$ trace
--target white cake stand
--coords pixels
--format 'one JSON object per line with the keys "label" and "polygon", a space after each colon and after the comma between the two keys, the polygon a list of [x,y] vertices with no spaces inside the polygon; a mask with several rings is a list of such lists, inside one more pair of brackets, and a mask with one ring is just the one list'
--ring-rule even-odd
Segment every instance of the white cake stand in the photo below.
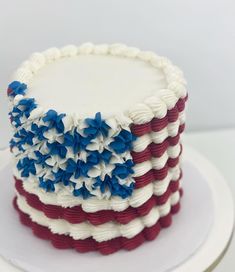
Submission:
{"label": "white cake stand", "polygon": [[182,200],[182,210],[174,217],[172,226],[162,231],[155,241],[147,242],[136,250],[129,252],[123,251],[107,256],[102,256],[96,253],[81,254],[71,250],[55,250],[48,241],[41,240],[33,236],[30,229],[20,224],[17,215],[12,206],[12,199],[14,194],[9,151],[5,151],[0,158],[0,181],[1,185],[0,196],[1,215],[0,234],[0,255],[17,267],[29,272],[71,272],[80,271],[91,272],[95,271],[110,272],[122,271],[129,272],[136,272],[145,270],[163,272],[167,271],[184,272],[196,272],[205,271],[215,264],[227,247],[232,235],[234,219],[233,202],[231,194],[223,178],[215,167],[205,158],[190,147],[186,147],[184,153],[184,196]]}

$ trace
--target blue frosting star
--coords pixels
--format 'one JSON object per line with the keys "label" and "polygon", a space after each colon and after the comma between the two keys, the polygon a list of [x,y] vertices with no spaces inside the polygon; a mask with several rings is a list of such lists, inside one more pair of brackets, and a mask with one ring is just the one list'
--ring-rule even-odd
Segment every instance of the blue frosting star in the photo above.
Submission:
{"label": "blue frosting star", "polygon": [[14,138],[18,139],[18,141],[15,141],[15,139],[11,139],[10,144],[10,148],[17,147],[19,150],[24,152],[25,150],[22,145],[22,141],[19,139],[21,139],[18,132],[14,134]]}
{"label": "blue frosting star", "polygon": [[118,154],[124,153],[126,151],[131,149],[132,147],[132,142],[137,139],[136,138],[132,133],[126,130],[121,130],[119,134],[115,137],[114,136],[114,141],[109,144],[110,149],[111,148]]}
{"label": "blue frosting star", "polygon": [[87,162],[92,163],[90,164],[96,165],[100,163],[102,161],[103,161],[107,164],[108,164],[112,156],[112,153],[109,151],[105,149],[102,153],[100,153],[97,151],[90,152],[90,154],[87,158]]}
{"label": "blue frosting star", "polygon": [[47,141],[47,147],[48,147],[50,151],[49,154],[52,155],[57,155],[61,157],[61,158],[65,158],[67,153],[67,150],[65,146],[64,145],[57,142],[49,143]]}
{"label": "blue frosting star", "polygon": [[98,177],[97,176],[96,181],[93,185],[94,189],[97,187],[99,187],[101,192],[103,193],[107,190],[111,192],[111,195],[115,196],[119,196],[123,198],[124,199],[128,197],[132,194],[134,187],[134,183],[131,183],[130,186],[124,185],[120,185],[118,181],[117,177],[114,176],[110,177],[109,175],[105,175],[105,177],[103,181]]}
{"label": "blue frosting star", "polygon": [[46,192],[54,192],[55,190],[54,182],[52,180],[48,179],[44,180],[43,177],[39,177],[39,187],[40,187],[46,190]]}
{"label": "blue frosting star", "polygon": [[42,119],[44,122],[48,122],[49,123],[48,127],[49,129],[55,127],[58,133],[62,133],[64,130],[64,125],[62,120],[65,115],[66,114],[59,114],[59,116],[55,110],[49,110],[46,114]]}
{"label": "blue frosting star", "polygon": [[84,181],[83,184],[79,189],[74,189],[73,193],[75,197],[76,196],[82,196],[84,200],[85,199],[86,199],[90,197],[91,195],[92,197],[92,195],[88,189],[86,188],[85,183]]}
{"label": "blue frosting star", "polygon": [[67,165],[66,172],[73,174],[76,179],[82,176],[84,177],[88,177],[87,172],[91,169],[93,165],[85,162],[81,160],[74,161],[74,160],[70,158],[70,159],[67,160]]}
{"label": "blue frosting star", "polygon": [[18,104],[16,105],[15,105],[10,113],[14,113],[14,115],[21,114],[19,115],[23,116],[23,111],[18,108]]}
{"label": "blue frosting star", "polygon": [[11,141],[13,145],[14,142],[14,146],[16,146],[19,150],[24,151],[23,147],[22,146],[23,143],[21,135],[20,136],[19,131],[15,132],[17,133],[14,133],[13,137],[15,140],[12,139]]}
{"label": "blue frosting star", "polygon": [[105,177],[103,181],[102,181],[100,177],[98,177],[96,178],[96,182],[93,184],[94,188],[99,187],[101,192],[104,193],[105,193],[106,189],[110,191],[113,196],[115,190],[116,192],[119,186],[118,180],[115,176],[111,177],[109,175],[105,175]]}
{"label": "blue frosting star", "polygon": [[121,199],[124,199],[132,195],[132,193],[134,189],[134,183],[131,183],[130,186],[128,186],[124,184],[125,185],[120,185],[118,191],[117,190],[114,194],[118,195],[119,196],[123,198]]}
{"label": "blue frosting star", "polygon": [[36,108],[35,100],[31,98],[24,98],[26,99],[21,99],[16,106],[15,105],[10,113],[9,113],[12,124],[13,122],[15,123],[15,127],[18,127],[22,125],[20,118],[24,116],[27,118],[30,116],[30,112],[34,109]]}
{"label": "blue frosting star", "polygon": [[23,144],[27,144],[32,146],[33,144],[33,139],[35,135],[30,131],[26,131],[23,127],[20,131],[19,129],[19,133],[16,133],[15,136],[16,138],[20,138],[21,139],[20,143]]}
{"label": "blue frosting star", "polygon": [[15,116],[11,115],[10,119],[12,124],[13,125],[17,128],[21,126],[22,124],[20,118],[20,116]]}
{"label": "blue frosting star", "polygon": [[70,179],[72,175],[72,173],[70,173],[61,169],[60,168],[57,172],[53,172],[55,179],[55,183],[57,183],[61,182],[66,186],[68,186],[70,183]]}
{"label": "blue frosting star", "polygon": [[93,138],[97,137],[100,133],[104,136],[107,137],[108,135],[108,131],[110,128],[101,117],[101,113],[100,112],[96,113],[96,114],[94,119],[89,118],[85,119],[85,121],[88,126],[88,127],[84,129],[84,134]]}
{"label": "blue frosting star", "polygon": [[34,133],[37,138],[41,141],[47,139],[44,136],[44,132],[48,131],[48,127],[44,126],[38,126],[38,125],[34,123],[31,125],[31,129]]}
{"label": "blue frosting star", "polygon": [[24,113],[24,112],[19,109],[18,106],[14,106],[12,110],[9,114],[11,122],[11,123],[15,123],[15,127],[17,128],[22,125],[20,118],[23,117]]}
{"label": "blue frosting star", "polygon": [[25,109],[21,110],[24,115],[28,118],[30,116],[30,112],[34,109],[36,108],[35,99],[31,98],[24,98],[26,99],[21,99],[18,104],[17,107],[22,106],[23,106],[23,108]]}
{"label": "blue frosting star", "polygon": [[21,176],[24,177],[29,177],[29,175],[30,173],[34,175],[36,174],[35,161],[26,157],[22,159],[17,163],[17,168],[20,172],[21,170]]}
{"label": "blue frosting star", "polygon": [[12,138],[9,143],[10,145],[11,150],[12,148],[17,146],[17,142]]}
{"label": "blue frosting star", "polygon": [[75,130],[72,136],[68,131],[64,136],[64,145],[67,146],[72,147],[73,150],[75,154],[82,150],[85,150],[86,146],[90,143],[91,139],[90,137],[84,137],[81,135]]}
{"label": "blue frosting star", "polygon": [[25,92],[27,88],[27,85],[18,81],[14,81],[10,84],[9,84],[7,92],[8,96],[12,96],[15,97],[17,95],[25,95]]}
{"label": "blue frosting star", "polygon": [[122,164],[120,163],[115,164],[115,168],[113,169],[112,174],[119,177],[119,178],[124,179],[128,177],[129,175],[134,173],[133,169],[131,168],[135,165],[134,164],[132,160],[127,160],[126,162]]}
{"label": "blue frosting star", "polygon": [[35,161],[36,164],[39,164],[43,167],[47,167],[49,166],[46,162],[47,159],[51,157],[50,156],[49,154],[43,154],[39,151],[34,151],[35,156],[36,154],[37,159]]}

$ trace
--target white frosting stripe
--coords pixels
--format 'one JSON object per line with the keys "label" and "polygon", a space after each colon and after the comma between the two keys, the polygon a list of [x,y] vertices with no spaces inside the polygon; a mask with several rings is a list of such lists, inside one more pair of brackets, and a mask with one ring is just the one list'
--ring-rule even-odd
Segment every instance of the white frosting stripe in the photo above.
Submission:
{"label": "white frosting stripe", "polygon": [[68,187],[64,187],[59,190],[55,193],[49,193],[38,187],[38,181],[32,176],[28,179],[22,179],[17,169],[14,169],[14,173],[17,178],[23,180],[23,186],[26,192],[37,195],[42,203],[47,204],[55,205],[65,207],[72,207],[80,205],[85,212],[96,212],[102,210],[106,210],[123,211],[130,206],[136,208],[142,205],[153,195],[159,196],[165,193],[168,187],[171,180],[178,180],[180,176],[180,166],[178,165],[173,168],[169,168],[168,175],[162,180],[157,180],[141,188],[134,190],[132,196],[126,199],[122,199],[118,197],[113,197],[109,200],[103,199],[90,198],[85,200],[79,197],[74,197],[70,192]]}
{"label": "white frosting stripe", "polygon": [[139,233],[146,227],[150,227],[157,223],[160,217],[163,217],[170,213],[171,206],[176,205],[179,201],[180,195],[178,191],[171,195],[171,196],[166,203],[160,206],[156,206],[145,216],[137,218],[128,223],[124,225],[111,222],[106,223],[98,226],[95,226],[89,223],[85,222],[78,224],[72,224],[62,219],[51,219],[47,217],[41,212],[35,209],[28,205],[24,197],[17,195],[17,204],[20,210],[30,216],[31,220],[41,225],[49,228],[52,232],[52,233],[69,235],[76,240],[83,240],[90,237],[94,239],[98,242],[106,241],[118,237],[122,237],[131,238],[135,236]]}
{"label": "white frosting stripe", "polygon": [[[133,151],[136,152],[140,152],[146,149],[148,145],[152,143],[159,144],[161,143],[169,137],[174,137],[178,134],[180,125],[185,124],[183,123],[181,124],[179,119],[175,122],[169,123],[165,128],[157,132],[152,132],[139,137],[133,142]],[[182,117],[184,116],[183,114]]]}
{"label": "white frosting stripe", "polygon": [[[166,79],[167,85],[168,90],[163,90],[163,95],[160,95],[162,102],[166,102],[167,107],[170,108],[174,104],[174,100],[178,98],[182,98],[186,96],[186,92],[185,87],[186,82],[180,69],[171,63],[169,59],[159,56],[152,52],[146,51],[141,51],[138,49],[133,47],[129,47],[123,44],[103,44],[95,45],[91,43],[85,43],[77,47],[78,46],[73,45],[68,45],[62,48],[55,48],[57,47],[50,48],[40,53],[34,53],[29,60],[22,63],[21,67],[16,71],[15,76],[15,80],[23,82],[27,84],[38,71],[44,66],[59,59],[67,57],[73,57],[77,55],[85,55],[89,54],[100,55],[109,55],[129,58],[133,59],[134,58],[141,60],[149,64],[153,67],[162,70],[164,74]],[[152,119],[150,115],[148,117]],[[159,100],[159,105],[161,102]]]}
{"label": "white frosting stripe", "polygon": [[135,164],[134,169],[133,167],[134,172],[133,176],[136,177],[142,176],[152,169],[160,170],[161,169],[165,166],[169,158],[173,158],[174,159],[178,157],[180,155],[181,149],[180,143],[176,144],[178,145],[168,147],[168,148],[161,157],[157,158],[152,157],[152,159],[151,160],[143,161],[145,162]]}

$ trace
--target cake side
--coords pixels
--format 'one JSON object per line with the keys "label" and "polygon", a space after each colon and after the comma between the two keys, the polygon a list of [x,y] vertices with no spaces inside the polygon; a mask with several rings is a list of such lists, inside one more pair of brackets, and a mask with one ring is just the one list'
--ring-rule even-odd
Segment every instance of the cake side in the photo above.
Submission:
{"label": "cake side", "polygon": [[[46,112],[33,98],[27,96],[27,87],[25,83],[16,81],[9,86],[8,93],[12,106],[10,116],[14,131],[11,147],[15,161],[14,174],[16,178],[17,199],[15,205],[25,219],[28,215],[33,222],[49,229],[52,234],[71,236],[75,240],[95,239],[96,243],[110,242],[120,237],[137,240],[136,236],[142,237],[141,241],[146,239],[143,232],[150,228],[154,228],[155,237],[162,226],[169,226],[171,222],[171,213],[178,211],[181,192],[181,177],[180,158],[182,150],[180,135],[184,131],[185,117],[185,104],[187,97],[184,80],[180,71],[167,60],[150,52],[144,52],[121,45],[112,45],[106,48],[105,54],[120,55],[131,58],[139,58],[163,70],[168,88],[156,91],[143,101],[132,106],[130,110],[118,116],[112,115],[107,119],[103,119],[102,114],[97,113],[94,119],[89,117],[84,119],[62,112],[57,112],[52,109]],[[50,62],[59,57],[72,57],[72,48],[75,55],[75,47],[70,46],[68,51],[55,49],[41,55],[35,54],[27,68],[21,68],[17,73],[17,79],[30,80],[33,73],[31,66],[36,60],[36,55],[42,60],[42,55]],[[76,50],[76,54],[92,54],[102,47],[88,44]],[[116,251],[112,242],[109,253]],[[119,241],[118,249],[125,246]],[[93,250],[99,248],[99,246],[94,246]],[[163,218],[168,218],[167,224]]]}

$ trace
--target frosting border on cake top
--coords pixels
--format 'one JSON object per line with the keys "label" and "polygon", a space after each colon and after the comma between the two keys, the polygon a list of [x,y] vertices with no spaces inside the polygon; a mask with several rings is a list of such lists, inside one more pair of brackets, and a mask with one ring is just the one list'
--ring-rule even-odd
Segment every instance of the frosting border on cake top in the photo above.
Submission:
{"label": "frosting border on cake top", "polygon": [[[123,115],[113,116],[116,119],[121,123],[123,121],[125,125],[129,120],[129,123],[142,124],[151,121],[152,117],[161,118],[166,115],[166,111],[174,107],[175,104],[178,99],[186,97],[187,93],[185,86],[186,86],[186,82],[184,78],[183,73],[179,68],[171,63],[169,59],[160,56],[150,51],[142,51],[137,48],[127,46],[123,44],[103,44],[95,45],[91,43],[85,43],[77,47],[74,45],[68,45],[62,48],[50,48],[40,53],[39,52],[35,53],[16,70],[13,81],[21,82],[27,85],[41,68],[48,64],[56,61],[62,58],[70,58],[81,55],[107,55],[141,60],[154,68],[159,69],[163,72],[166,82],[166,87],[165,89],[153,91],[153,94],[146,99],[132,106],[128,111],[123,113]],[[38,105],[42,114],[47,112],[47,109],[43,109]],[[23,94],[27,97],[27,93]],[[79,116],[74,117],[80,119]]]}

